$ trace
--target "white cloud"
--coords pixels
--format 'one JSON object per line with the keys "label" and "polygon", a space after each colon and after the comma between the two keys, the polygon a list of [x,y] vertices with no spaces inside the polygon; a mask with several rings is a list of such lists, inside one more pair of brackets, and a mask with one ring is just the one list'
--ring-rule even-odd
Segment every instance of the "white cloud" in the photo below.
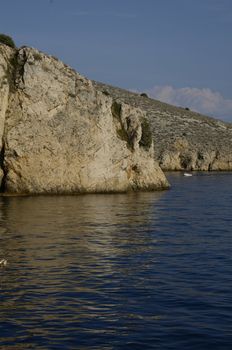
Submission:
{"label": "white cloud", "polygon": [[194,111],[228,121],[232,122],[232,99],[225,99],[219,92],[215,92],[208,88],[192,88],[188,87],[182,88],[175,88],[172,86],[155,86],[151,89],[146,91],[149,95],[151,97],[164,102],[178,106],[187,107]]}

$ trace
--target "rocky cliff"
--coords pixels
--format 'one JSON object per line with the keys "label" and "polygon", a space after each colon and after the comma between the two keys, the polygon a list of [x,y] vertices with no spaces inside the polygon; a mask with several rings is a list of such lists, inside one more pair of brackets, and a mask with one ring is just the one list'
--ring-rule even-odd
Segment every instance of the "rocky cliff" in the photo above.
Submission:
{"label": "rocky cliff", "polygon": [[96,88],[113,98],[138,108],[147,113],[148,118],[151,124],[154,143],[154,155],[163,170],[232,170],[232,124],[227,123],[192,112],[184,109],[176,107],[121,89],[97,82],[93,82]]}
{"label": "rocky cliff", "polygon": [[75,193],[98,192],[112,192],[134,190],[149,190],[167,188],[168,183],[161,169],[155,161],[152,141],[150,137],[145,113],[140,109],[119,101],[95,88],[90,80],[83,77],[72,69],[55,58],[44,54],[34,49],[25,47],[15,50],[0,44],[0,113],[1,185],[2,191],[13,193]]}

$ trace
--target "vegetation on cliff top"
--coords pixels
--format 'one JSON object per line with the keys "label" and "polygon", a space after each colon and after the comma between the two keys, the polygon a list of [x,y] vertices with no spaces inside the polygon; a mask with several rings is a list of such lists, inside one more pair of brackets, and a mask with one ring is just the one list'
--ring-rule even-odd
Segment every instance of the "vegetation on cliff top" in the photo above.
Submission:
{"label": "vegetation on cliff top", "polygon": [[10,36],[3,34],[0,33],[0,44],[4,44],[10,47],[15,48],[16,46],[13,40]]}

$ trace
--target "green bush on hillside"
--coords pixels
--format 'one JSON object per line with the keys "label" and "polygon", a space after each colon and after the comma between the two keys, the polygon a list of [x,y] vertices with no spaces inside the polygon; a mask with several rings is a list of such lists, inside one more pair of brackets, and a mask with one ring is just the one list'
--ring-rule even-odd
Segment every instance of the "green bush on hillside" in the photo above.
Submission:
{"label": "green bush on hillside", "polygon": [[9,36],[4,34],[0,34],[0,45],[1,43],[13,48],[15,48],[16,47],[14,42],[12,38]]}
{"label": "green bush on hillside", "polygon": [[149,98],[149,96],[145,93],[141,93],[140,96],[143,97]]}

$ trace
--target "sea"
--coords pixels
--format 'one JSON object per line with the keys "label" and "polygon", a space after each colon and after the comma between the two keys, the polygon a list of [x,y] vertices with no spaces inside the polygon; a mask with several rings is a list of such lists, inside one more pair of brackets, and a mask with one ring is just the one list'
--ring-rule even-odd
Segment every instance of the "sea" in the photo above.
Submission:
{"label": "sea", "polygon": [[180,173],[166,173],[172,188],[166,191],[100,195],[0,197],[0,258],[8,261],[0,266],[0,350],[33,349],[123,350],[172,349],[216,350],[232,349],[232,173],[211,173],[195,173],[189,178]]}

